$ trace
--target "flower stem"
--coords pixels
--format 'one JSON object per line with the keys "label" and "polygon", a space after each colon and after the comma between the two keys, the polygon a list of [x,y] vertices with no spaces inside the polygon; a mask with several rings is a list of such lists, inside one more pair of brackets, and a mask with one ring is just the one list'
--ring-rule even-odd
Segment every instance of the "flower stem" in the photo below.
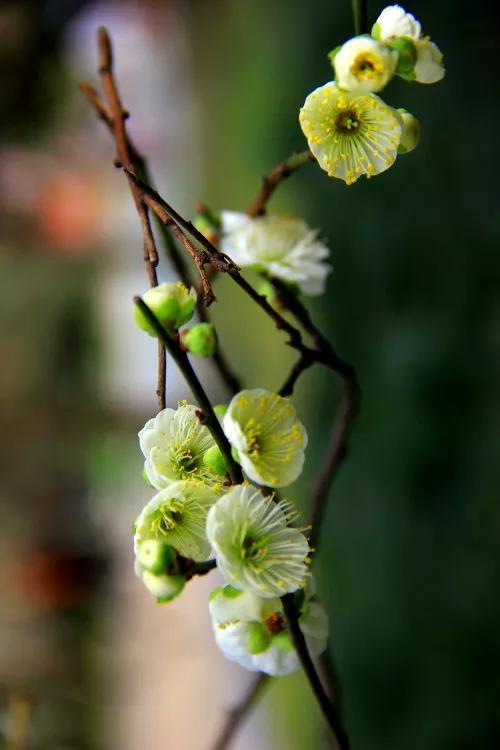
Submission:
{"label": "flower stem", "polygon": [[300,661],[322,713],[333,733],[341,750],[350,750],[349,738],[342,725],[336,710],[325,691],[310,655],[303,632],[300,627],[293,594],[287,594],[281,598],[291,637]]}
{"label": "flower stem", "polygon": [[227,463],[229,474],[233,483],[238,484],[242,482],[243,478],[240,466],[235,461],[232,456],[230,444],[223,431],[206,393],[191,364],[186,354],[164,328],[150,309],[140,297],[136,296],[133,301],[139,308],[181,371],[206,420],[206,424]]}
{"label": "flower stem", "polygon": [[247,210],[247,215],[251,217],[259,216],[265,212],[267,204],[275,190],[283,180],[292,174],[298,169],[307,163],[315,161],[314,155],[308,150],[295,153],[279,164],[263,177],[261,187],[254,200]]}
{"label": "flower stem", "polygon": [[354,21],[355,34],[358,35],[368,33],[368,23],[367,0],[352,0],[353,17]]}

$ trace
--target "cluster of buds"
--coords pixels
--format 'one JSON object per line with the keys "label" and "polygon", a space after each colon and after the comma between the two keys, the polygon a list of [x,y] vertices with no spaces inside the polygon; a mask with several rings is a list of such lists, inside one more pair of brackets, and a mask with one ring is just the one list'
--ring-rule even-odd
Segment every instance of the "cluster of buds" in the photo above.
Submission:
{"label": "cluster of buds", "polygon": [[444,76],[443,56],[436,44],[422,34],[420,23],[400,6],[394,5],[384,9],[372,28],[371,35],[359,35],[336,47],[329,54],[336,79],[318,88],[307,97],[299,116],[301,126],[319,166],[332,176],[351,184],[364,174],[368,177],[381,173],[393,164],[398,154],[410,152],[417,146],[420,134],[419,121],[404,109],[397,109],[388,105],[377,96],[395,75],[409,81],[428,84],[440,81]]}

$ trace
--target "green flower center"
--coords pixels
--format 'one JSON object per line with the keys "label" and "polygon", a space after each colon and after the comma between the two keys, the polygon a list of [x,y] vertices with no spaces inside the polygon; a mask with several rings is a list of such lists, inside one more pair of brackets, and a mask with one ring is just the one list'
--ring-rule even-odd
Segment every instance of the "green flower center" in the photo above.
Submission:
{"label": "green flower center", "polygon": [[168,506],[158,509],[156,516],[151,523],[151,530],[155,535],[160,536],[168,534],[174,530],[179,525],[183,523],[183,514],[179,508],[180,501],[174,499],[169,502]]}
{"label": "green flower center", "polygon": [[247,534],[244,538],[241,545],[241,555],[246,561],[257,562],[264,558],[267,553],[266,543],[266,539],[256,539],[251,534]]}
{"label": "green flower center", "polygon": [[360,124],[360,120],[357,114],[352,110],[344,110],[338,114],[335,120],[335,127],[343,133],[351,135],[355,133]]}
{"label": "green flower center", "polygon": [[181,478],[184,478],[197,469],[197,461],[189,447],[183,446],[176,450],[172,457],[172,463],[174,470]]}

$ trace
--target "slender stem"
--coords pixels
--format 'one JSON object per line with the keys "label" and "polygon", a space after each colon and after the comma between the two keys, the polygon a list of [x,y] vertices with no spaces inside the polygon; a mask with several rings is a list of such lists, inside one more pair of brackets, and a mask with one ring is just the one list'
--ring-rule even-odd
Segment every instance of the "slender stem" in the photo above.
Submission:
{"label": "slender stem", "polygon": [[275,167],[266,175],[262,179],[261,187],[254,200],[247,210],[247,215],[251,217],[255,217],[264,213],[268,203],[275,190],[283,180],[292,174],[298,169],[307,163],[315,161],[314,155],[308,150],[301,152],[292,154],[289,158]]}
{"label": "slender stem", "polygon": [[324,717],[335,736],[341,750],[349,750],[350,746],[348,735],[342,725],[336,710],[325,691],[310,655],[303,632],[300,627],[293,594],[287,594],[281,598],[291,638],[304,671],[310,684],[311,688],[322,711]]}
{"label": "slender stem", "polygon": [[352,5],[353,15],[355,34],[357,35],[369,33],[368,23],[367,0],[352,0]]}
{"label": "slender stem", "polygon": [[154,314],[141,298],[136,296],[133,301],[139,308],[181,371],[201,410],[203,418],[214,439],[226,461],[231,479],[234,485],[242,482],[243,478],[240,466],[233,460],[230,444],[226,437],[214,412],[209,399],[190,362],[185,352],[181,349],[176,340],[168,334]]}
{"label": "slender stem", "polygon": [[217,567],[217,563],[216,559],[210,559],[206,561],[194,562],[189,569],[189,576],[192,577],[196,575],[201,576],[206,574]]}
{"label": "slender stem", "polygon": [[241,724],[250,710],[253,708],[256,702],[260,697],[262,692],[269,683],[271,678],[267,674],[259,673],[254,678],[246,690],[243,699],[232,709],[231,709],[223,726],[213,745],[211,746],[211,750],[226,750],[239,729]]}

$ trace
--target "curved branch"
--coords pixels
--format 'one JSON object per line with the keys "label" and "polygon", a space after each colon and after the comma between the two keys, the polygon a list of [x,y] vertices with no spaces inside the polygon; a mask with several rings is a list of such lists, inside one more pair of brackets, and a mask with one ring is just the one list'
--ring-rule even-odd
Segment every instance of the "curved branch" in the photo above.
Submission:
{"label": "curved branch", "polygon": [[259,673],[254,678],[246,690],[243,699],[229,712],[226,720],[220,732],[210,750],[225,750],[230,744],[240,727],[247,714],[254,706],[263,691],[271,679],[267,674]]}
{"label": "curved branch", "polygon": [[292,154],[289,158],[275,167],[266,175],[262,179],[262,184],[260,189],[254,200],[247,210],[247,215],[251,217],[255,217],[264,213],[271,197],[276,189],[284,179],[290,176],[298,169],[307,163],[317,161],[311,151],[307,150],[302,152]]}
{"label": "curved branch", "polygon": [[163,327],[154,314],[139,296],[135,296],[133,301],[141,311],[181,371],[200,408],[205,422],[226,461],[231,481],[235,484],[240,484],[243,480],[241,468],[235,461],[232,456],[230,443],[224,433],[206,393],[193,368],[186,354],[180,347],[178,343]]}

